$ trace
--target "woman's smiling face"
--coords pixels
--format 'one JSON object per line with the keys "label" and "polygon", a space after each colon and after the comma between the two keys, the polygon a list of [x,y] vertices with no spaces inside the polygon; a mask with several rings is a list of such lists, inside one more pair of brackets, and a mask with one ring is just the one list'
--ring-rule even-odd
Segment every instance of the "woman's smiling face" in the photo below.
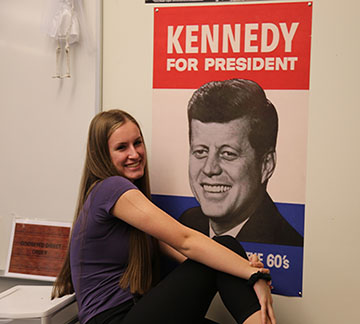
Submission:
{"label": "woman's smiling face", "polygon": [[139,128],[132,122],[127,120],[112,133],[108,141],[108,145],[111,161],[120,174],[131,181],[135,181],[143,176],[146,163],[146,155],[145,146]]}

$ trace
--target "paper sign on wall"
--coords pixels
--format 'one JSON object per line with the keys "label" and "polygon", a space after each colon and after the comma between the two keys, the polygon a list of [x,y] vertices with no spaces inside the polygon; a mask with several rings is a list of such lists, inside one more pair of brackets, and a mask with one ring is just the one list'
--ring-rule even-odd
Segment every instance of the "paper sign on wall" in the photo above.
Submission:
{"label": "paper sign on wall", "polygon": [[34,221],[19,219],[14,219],[10,245],[5,276],[33,279],[42,280],[54,280],[58,274],[66,254],[71,228],[71,224],[67,223],[50,222],[42,221]]}

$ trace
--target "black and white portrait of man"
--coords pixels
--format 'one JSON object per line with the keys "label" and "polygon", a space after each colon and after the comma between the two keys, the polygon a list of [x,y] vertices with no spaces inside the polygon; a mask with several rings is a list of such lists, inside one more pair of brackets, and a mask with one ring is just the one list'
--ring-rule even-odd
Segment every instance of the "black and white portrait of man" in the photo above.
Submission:
{"label": "black and white portrait of man", "polygon": [[242,79],[233,79],[229,80],[208,82],[194,92],[188,104],[188,119],[190,151],[189,156],[189,181],[192,192],[200,206],[188,209],[180,216],[180,221],[186,225],[202,232],[211,237],[219,235],[231,235],[240,241],[297,246],[303,246],[303,238],[285,219],[279,212],[267,191],[267,186],[276,167],[276,147],[278,128],[278,116],[275,107],[267,98],[263,89],[254,81]]}

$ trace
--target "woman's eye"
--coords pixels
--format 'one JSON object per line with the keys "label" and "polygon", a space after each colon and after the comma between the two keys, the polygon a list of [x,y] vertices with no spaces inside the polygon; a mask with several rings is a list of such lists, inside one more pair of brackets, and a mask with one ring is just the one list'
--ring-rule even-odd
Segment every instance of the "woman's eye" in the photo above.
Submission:
{"label": "woman's eye", "polygon": [[127,147],[124,145],[119,145],[117,148],[117,150],[121,151],[125,149]]}
{"label": "woman's eye", "polygon": [[139,140],[135,141],[134,145],[137,146],[141,145],[143,142],[140,138]]}

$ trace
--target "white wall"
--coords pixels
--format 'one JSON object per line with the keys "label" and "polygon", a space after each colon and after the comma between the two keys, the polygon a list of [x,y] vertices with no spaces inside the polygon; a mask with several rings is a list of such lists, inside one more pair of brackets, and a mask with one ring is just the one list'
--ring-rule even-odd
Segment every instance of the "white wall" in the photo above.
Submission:
{"label": "white wall", "polygon": [[[0,269],[4,269],[8,247],[12,216],[35,219],[72,222],[83,162],[88,124],[98,107],[99,95],[97,91],[97,50],[89,52],[83,41],[71,48],[71,78],[62,80],[52,79],[55,69],[55,42],[47,36],[41,28],[42,21],[48,0],[0,0],[0,152]],[[96,46],[97,14],[98,1],[85,1],[85,15],[87,19],[87,28]],[[5,289],[15,281],[0,277],[0,291]]]}
{"label": "white wall", "polygon": [[[357,306],[360,286],[358,248],[360,244],[360,210],[358,201],[360,196],[358,167],[360,163],[360,152],[359,148],[360,128],[358,124],[360,117],[358,94],[360,67],[359,61],[360,45],[359,31],[360,3],[355,0],[313,0],[313,28],[308,149],[307,188],[305,232],[304,283],[302,298],[292,298],[280,296],[274,296],[276,312],[279,324],[321,324],[358,323]],[[125,2],[118,0],[107,0],[104,7],[104,93],[103,102],[104,108],[121,107],[128,110],[141,121],[150,151],[151,143],[152,17],[153,5],[144,5],[144,0],[133,0]],[[211,311],[212,318],[220,320],[220,324],[229,324],[233,322],[228,316],[218,309],[217,303]]]}
{"label": "white wall", "polygon": [[359,32],[360,2],[353,0],[342,1],[330,0],[314,0],[310,107],[308,150],[307,192],[305,226],[304,298],[300,300],[288,300],[284,298],[276,298],[279,317],[282,323],[358,323],[358,292],[360,288],[360,279],[357,274],[360,263],[358,248],[360,244],[360,216],[359,200],[360,192],[359,183],[360,177],[357,171],[360,161],[360,151],[359,147],[360,129],[358,125],[360,114],[358,99],[360,65],[359,61],[360,43]]}

